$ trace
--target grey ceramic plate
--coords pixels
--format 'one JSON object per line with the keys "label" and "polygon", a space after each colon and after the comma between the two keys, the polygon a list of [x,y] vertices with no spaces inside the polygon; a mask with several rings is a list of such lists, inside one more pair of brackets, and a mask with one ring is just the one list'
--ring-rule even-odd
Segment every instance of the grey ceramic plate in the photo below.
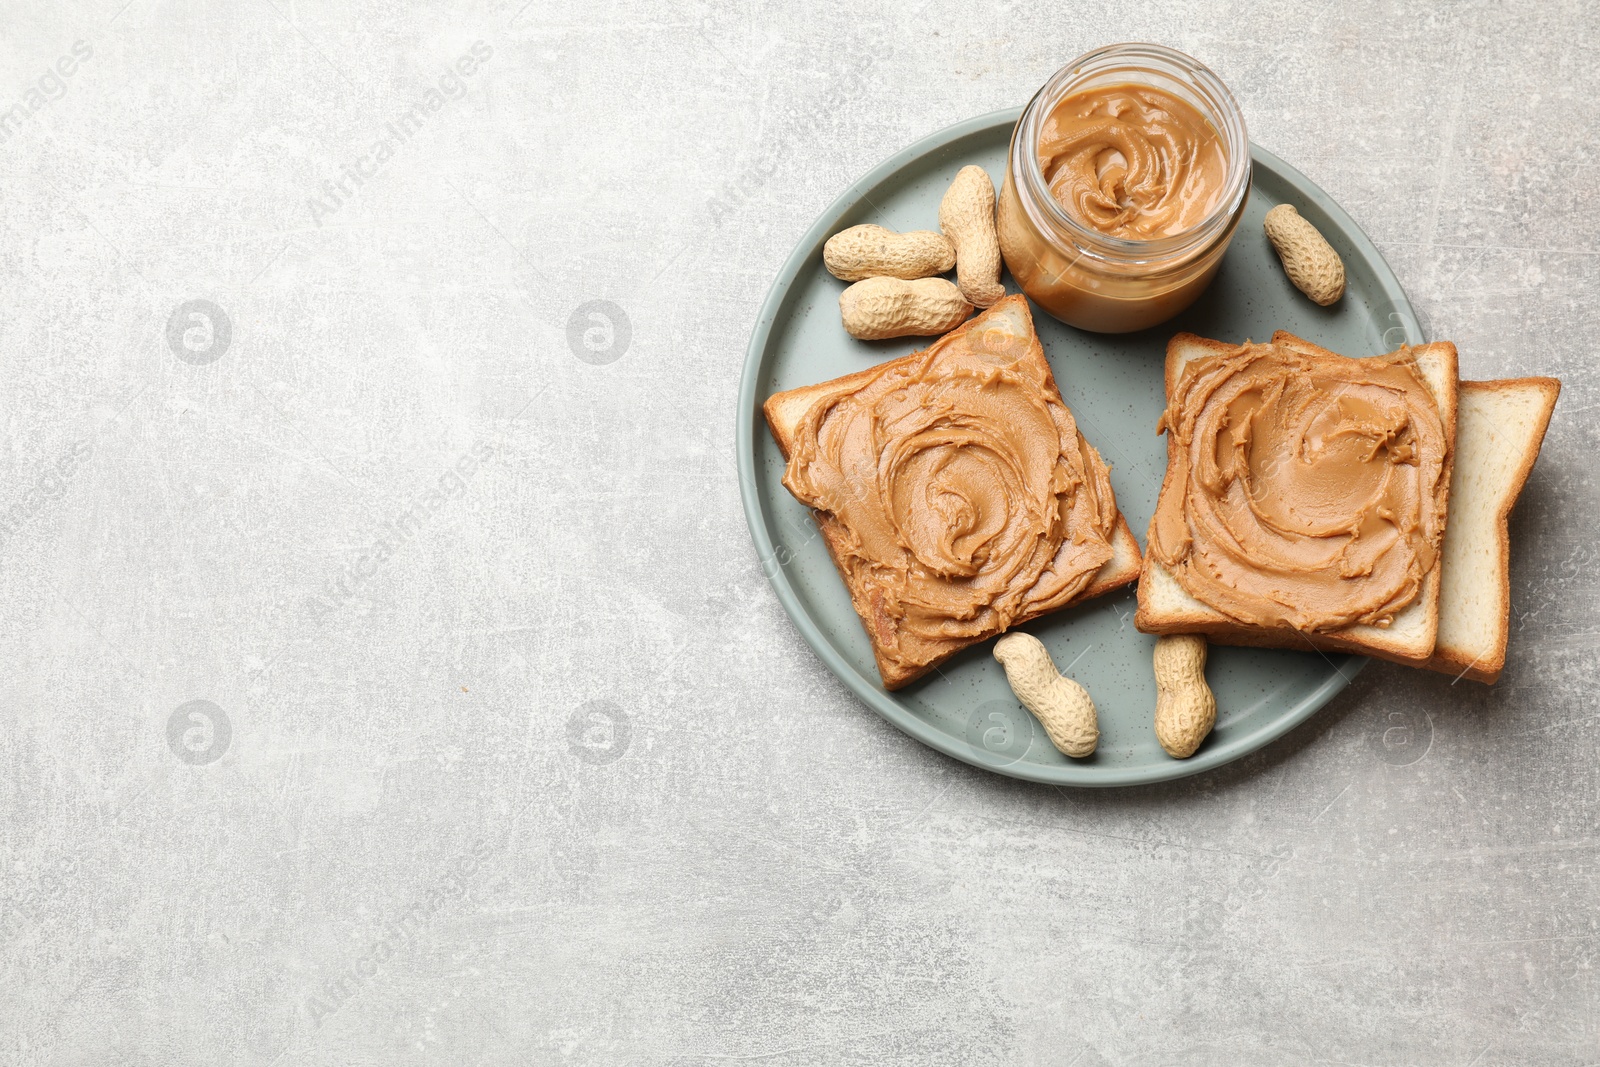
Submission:
{"label": "grey ceramic plate", "polygon": [[[983,165],[999,185],[1010,135],[1020,110],[979,117],[942,131],[894,155],[849,188],[813,225],[780,271],[759,316],[748,350],[739,399],[737,446],[743,501],[754,540],[780,601],[817,655],[863,702],[906,733],[960,760],[1016,777],[1062,785],[1113,786],[1168,780],[1219,766],[1265,745],[1301,723],[1348,683],[1366,661],[1319,653],[1215,647],[1206,672],[1220,708],[1216,729],[1193,758],[1178,762],[1165,755],[1153,736],[1152,638],[1134,630],[1132,587],[1024,626],[1046,644],[1059,667],[1090,689],[1098,708],[1101,736],[1098,752],[1088,760],[1072,761],[1055,750],[1033,718],[1015,702],[989,641],[963,652],[930,676],[895,693],[883,690],[864,631],[806,508],[780,485],[784,463],[759,410],[772,393],[837,377],[925,346],[925,341],[856,342],[840,326],[837,297],[843,287],[820,263],[824,240],[846,226],[870,221],[898,230],[937,228],[937,204],[954,173],[968,163]],[[1084,334],[1034,308],[1035,320],[1059,387],[1086,436],[1113,466],[1111,478],[1119,505],[1142,544],[1165,467],[1165,444],[1154,428],[1164,405],[1163,366],[1166,339],[1182,329],[1225,340],[1264,339],[1281,327],[1349,356],[1374,354],[1422,340],[1412,310],[1391,270],[1355,223],[1310,181],[1271,154],[1253,149],[1253,188],[1242,223],[1216,280],[1190,311],[1148,332],[1117,336]],[[1266,210],[1290,201],[1328,237],[1347,263],[1347,292],[1333,309],[1318,308],[1291,287],[1261,229]]]}

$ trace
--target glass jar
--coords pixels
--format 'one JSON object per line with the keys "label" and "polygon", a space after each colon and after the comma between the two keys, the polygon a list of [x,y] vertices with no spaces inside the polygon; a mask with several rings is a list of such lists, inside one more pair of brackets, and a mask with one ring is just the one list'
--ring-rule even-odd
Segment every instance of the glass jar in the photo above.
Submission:
{"label": "glass jar", "polygon": [[[998,237],[1008,269],[1026,294],[1041,307],[1068,324],[1093,332],[1124,333],[1159,324],[1189,307],[1213,277],[1237,227],[1250,189],[1250,148],[1244,117],[1230,92],[1212,71],[1184,53],[1156,44],[1126,43],[1091,51],[1057,72],[1029,102],[1013,133],[997,214]],[[1071,94],[1129,84],[1160,89],[1192,105],[1222,137],[1227,169],[1215,206],[1201,221],[1175,235],[1146,240],[1111,237],[1087,226],[1067,212],[1052,195],[1040,166],[1039,148],[1042,125],[1058,103]]]}

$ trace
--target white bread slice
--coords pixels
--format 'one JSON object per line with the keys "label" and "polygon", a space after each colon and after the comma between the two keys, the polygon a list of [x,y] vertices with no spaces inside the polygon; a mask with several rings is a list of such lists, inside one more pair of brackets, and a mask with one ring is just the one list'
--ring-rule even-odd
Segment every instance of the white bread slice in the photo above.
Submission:
{"label": "white bread slice", "polygon": [[[1259,627],[1241,623],[1194,598],[1152,557],[1146,556],[1140,578],[1136,627],[1144,633],[1204,633],[1213,643],[1268,647],[1309,648],[1369,655],[1415,665],[1425,664],[1434,652],[1438,630],[1440,579],[1439,564],[1426,577],[1416,600],[1396,616],[1388,628],[1359,624],[1333,632],[1311,633],[1285,628]],[[1457,352],[1450,342],[1439,342],[1413,348],[1421,375],[1438,403],[1442,422],[1453,458],[1458,398]],[[1237,347],[1182,332],[1169,341],[1166,365],[1166,387],[1169,398],[1175,392],[1184,367],[1192,360],[1233,351]],[[1337,355],[1280,330],[1271,340],[1310,355]]]}
{"label": "white bread slice", "polygon": [[[895,363],[921,357],[921,351],[826,382],[774,394],[762,405],[766,421],[785,459],[791,455],[798,431],[811,407],[824,397],[836,394],[840,387],[865,382]],[[1113,554],[1082,592],[1059,611],[1129,584],[1139,578],[1141,559],[1139,544],[1119,509],[1110,540]],[[884,655],[881,648],[891,640],[894,621],[865,610],[854,589],[850,590],[873,650],[885,689],[898,689],[930,672],[955,653],[996,635],[977,638],[922,667],[909,670]],[[1037,337],[1025,297],[1011,295],[963,324],[955,333],[980,325],[985,329],[1003,329],[1028,340],[1029,358],[1038,359],[1044,366],[1046,380],[1054,387],[1054,379]],[[812,514],[830,554],[843,577],[848,571],[840,565],[840,549],[847,535],[831,514],[814,510]],[[1021,615],[1012,622],[1013,628],[1047,613],[1042,611]]]}
{"label": "white bread slice", "polygon": [[1510,624],[1509,515],[1539,454],[1548,423],[1560,391],[1558,379],[1535,377],[1461,384],[1456,439],[1456,458],[1451,482],[1448,521],[1442,547],[1440,605],[1437,644],[1426,668],[1493,685],[1504,667]]}

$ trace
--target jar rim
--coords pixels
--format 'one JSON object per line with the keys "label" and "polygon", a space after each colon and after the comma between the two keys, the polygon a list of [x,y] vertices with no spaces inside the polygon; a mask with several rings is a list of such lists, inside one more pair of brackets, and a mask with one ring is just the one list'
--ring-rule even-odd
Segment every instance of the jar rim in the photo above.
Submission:
{"label": "jar rim", "polygon": [[[1123,263],[1168,260],[1205,245],[1221,231],[1230,233],[1233,217],[1242,206],[1250,186],[1250,143],[1242,111],[1230,90],[1211,69],[1193,57],[1167,46],[1148,42],[1124,42],[1091,50],[1059,69],[1029,101],[1017,125],[1012,144],[1012,169],[1021,171],[1021,184],[1029,191],[1024,200],[1046,215],[1056,231],[1070,237],[1080,253]],[[1118,238],[1093,229],[1072,216],[1049,191],[1041,169],[1037,147],[1042,118],[1083,79],[1123,65],[1134,78],[1142,67],[1171,77],[1187,79],[1211,113],[1206,115],[1222,135],[1229,160],[1224,194],[1210,213],[1192,226],[1171,236],[1149,239]]]}

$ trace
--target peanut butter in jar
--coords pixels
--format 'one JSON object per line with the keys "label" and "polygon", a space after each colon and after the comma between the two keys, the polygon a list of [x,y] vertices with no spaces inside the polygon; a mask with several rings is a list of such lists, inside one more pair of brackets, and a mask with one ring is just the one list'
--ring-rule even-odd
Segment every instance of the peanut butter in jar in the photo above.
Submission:
{"label": "peanut butter in jar", "polygon": [[1029,297],[1059,319],[1085,330],[1120,334],[1156,325],[1188,307],[1212,279],[1234,232],[1249,191],[1249,138],[1235,101],[1212,72],[1184,54],[1158,45],[1124,44],[1093,51],[1056,74],[1027,106],[1013,136],[997,217],[999,240],[1009,270]]}

